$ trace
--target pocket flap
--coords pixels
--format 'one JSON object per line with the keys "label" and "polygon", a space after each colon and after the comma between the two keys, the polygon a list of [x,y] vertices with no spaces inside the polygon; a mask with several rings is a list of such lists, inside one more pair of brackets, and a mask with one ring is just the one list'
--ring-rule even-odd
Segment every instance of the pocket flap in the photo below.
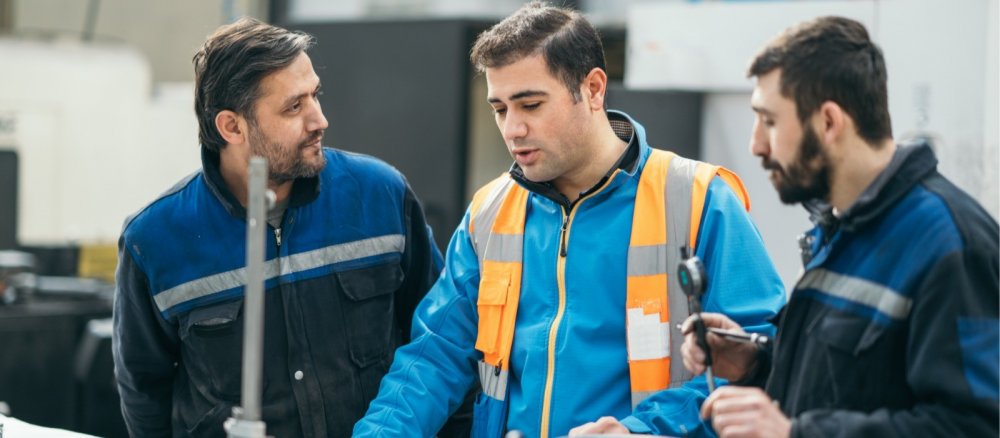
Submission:
{"label": "pocket flap", "polygon": [[826,315],[813,328],[812,335],[816,340],[852,355],[857,356],[874,345],[881,337],[885,333],[886,327],[873,321],[854,316],[840,315]]}
{"label": "pocket flap", "polygon": [[393,262],[364,268],[338,272],[336,276],[339,283],[346,296],[353,301],[361,301],[395,292],[403,282],[404,275],[398,263]]}
{"label": "pocket flap", "polygon": [[483,270],[479,288],[477,305],[502,305],[506,304],[508,292],[511,281],[511,274],[509,269],[498,268],[492,268]]}
{"label": "pocket flap", "polygon": [[181,326],[180,335],[183,339],[187,337],[192,327],[207,328],[211,328],[220,327],[234,323],[238,318],[243,302],[242,298],[204,306],[196,308],[190,311]]}

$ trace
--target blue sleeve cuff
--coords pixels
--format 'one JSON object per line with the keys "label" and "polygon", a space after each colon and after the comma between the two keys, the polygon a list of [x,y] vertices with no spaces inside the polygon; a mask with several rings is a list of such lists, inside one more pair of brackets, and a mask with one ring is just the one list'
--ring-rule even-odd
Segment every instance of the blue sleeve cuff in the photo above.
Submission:
{"label": "blue sleeve cuff", "polygon": [[648,434],[652,433],[652,429],[645,424],[637,418],[633,416],[629,416],[619,420],[631,433],[642,434]]}

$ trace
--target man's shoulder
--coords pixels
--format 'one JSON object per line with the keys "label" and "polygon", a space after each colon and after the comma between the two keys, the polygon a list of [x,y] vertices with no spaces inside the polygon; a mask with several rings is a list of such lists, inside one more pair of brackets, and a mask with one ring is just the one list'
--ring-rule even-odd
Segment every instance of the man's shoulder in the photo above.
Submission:
{"label": "man's shoulder", "polygon": [[168,215],[177,216],[179,206],[183,207],[182,203],[185,198],[184,194],[197,189],[203,175],[202,171],[198,170],[181,179],[170,188],[159,195],[153,200],[125,219],[122,231],[123,237],[129,237],[141,233],[150,228],[156,227],[164,221]]}
{"label": "man's shoulder", "polygon": [[325,147],[324,149],[328,162],[328,171],[335,173],[345,173],[349,174],[356,179],[375,180],[382,180],[386,179],[402,181],[402,173],[397,169],[391,165],[380,159],[372,156],[360,153]]}
{"label": "man's shoulder", "polygon": [[921,200],[920,207],[908,215],[912,220],[920,222],[928,221],[932,224],[923,224],[922,229],[929,230],[947,228],[966,246],[990,246],[992,252],[996,252],[999,229],[996,220],[970,195],[943,176],[936,173],[924,179],[918,187],[912,191],[911,195]]}

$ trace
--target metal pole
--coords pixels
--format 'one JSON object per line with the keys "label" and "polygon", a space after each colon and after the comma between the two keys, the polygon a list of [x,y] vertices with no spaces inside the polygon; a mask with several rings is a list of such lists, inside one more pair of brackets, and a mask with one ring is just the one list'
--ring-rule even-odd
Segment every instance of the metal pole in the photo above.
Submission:
{"label": "metal pole", "polygon": [[266,226],[266,214],[268,201],[267,184],[268,174],[266,158],[254,157],[250,159],[249,169],[246,248],[246,285],[244,299],[244,326],[241,407],[233,408],[233,417],[226,421],[225,428],[230,438],[264,438],[267,426],[261,420],[263,332],[264,318],[264,246]]}
{"label": "metal pole", "polygon": [[264,246],[264,234],[266,230],[266,198],[267,166],[265,158],[253,157],[250,162],[248,196],[246,250],[247,261],[245,303],[244,350],[242,394],[244,420],[257,421],[261,419],[262,345],[263,337],[263,318]]}

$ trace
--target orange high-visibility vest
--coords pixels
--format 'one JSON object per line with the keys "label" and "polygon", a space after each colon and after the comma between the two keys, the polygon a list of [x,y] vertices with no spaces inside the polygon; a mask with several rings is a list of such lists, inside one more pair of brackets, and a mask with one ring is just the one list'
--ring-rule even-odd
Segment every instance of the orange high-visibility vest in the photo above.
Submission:
{"label": "orange high-visibility vest", "polygon": [[[730,186],[749,212],[749,197],[739,177],[725,168],[684,158],[670,152],[653,149],[641,174],[634,205],[632,231],[628,249],[626,311],[629,366],[633,407],[654,392],[681,385],[692,377],[680,360],[671,361],[671,357],[679,357],[683,337],[670,335],[670,322],[679,323],[688,316],[687,298],[672,274],[680,259],[680,247],[687,246],[694,253],[706,193],[712,179],[717,175]],[[479,296],[477,302],[479,317],[478,334],[475,348],[484,354],[478,366],[483,393],[500,401],[506,398],[509,360],[521,287],[523,237],[529,192],[505,174],[480,189],[473,197],[469,230],[480,267]]]}

